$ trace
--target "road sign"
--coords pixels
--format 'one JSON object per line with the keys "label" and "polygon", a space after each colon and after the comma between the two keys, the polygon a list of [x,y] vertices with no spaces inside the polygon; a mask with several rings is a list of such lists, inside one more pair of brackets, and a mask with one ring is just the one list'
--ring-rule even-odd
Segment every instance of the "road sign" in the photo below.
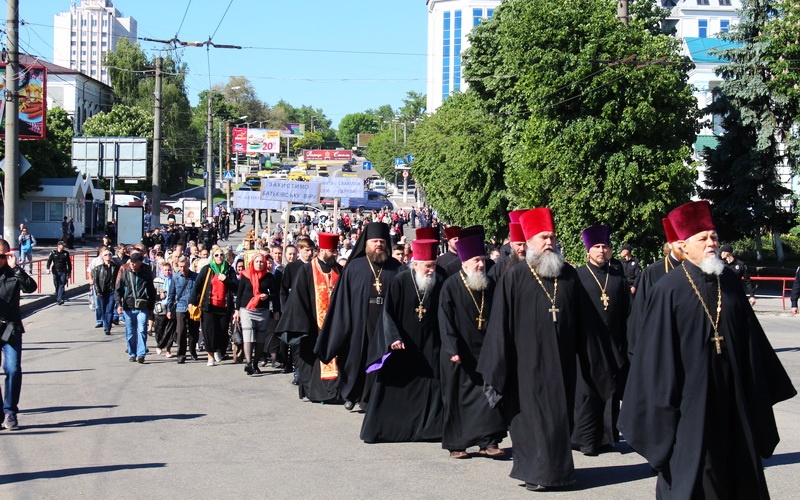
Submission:
{"label": "road sign", "polygon": [[396,166],[400,166],[405,165],[405,160],[402,158],[395,158],[395,164]]}
{"label": "road sign", "polygon": [[407,154],[406,157],[406,162],[408,163],[412,163],[414,160],[415,159],[413,155],[411,154]]}
{"label": "road sign", "polygon": [[364,161],[363,163],[362,161],[362,170],[372,170],[372,162],[368,161]]}
{"label": "road sign", "polygon": [[403,178],[408,178],[409,174],[408,171],[403,171],[402,174]]}
{"label": "road sign", "polygon": [[[19,171],[18,175],[21,176],[31,168],[31,164],[24,155],[20,154],[19,157]],[[0,160],[0,169],[5,170],[5,159]]]}
{"label": "road sign", "polygon": [[235,176],[234,172],[231,170],[225,170],[223,174],[223,180],[226,181],[233,181]]}
{"label": "road sign", "polygon": [[206,179],[207,179],[208,175],[208,173],[209,172],[205,171],[203,173],[203,178]]}

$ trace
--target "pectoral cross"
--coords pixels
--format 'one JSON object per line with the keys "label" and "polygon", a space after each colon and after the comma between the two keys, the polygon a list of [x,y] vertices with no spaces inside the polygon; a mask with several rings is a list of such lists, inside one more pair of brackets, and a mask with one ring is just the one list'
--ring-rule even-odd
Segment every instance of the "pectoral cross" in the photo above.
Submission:
{"label": "pectoral cross", "polygon": [[420,303],[418,307],[414,310],[418,313],[418,318],[421,322],[426,311],[426,309],[424,308],[422,303]]}
{"label": "pectoral cross", "polygon": [[607,295],[604,290],[601,295],[600,299],[604,306],[604,310],[607,310],[610,299],[608,295]]}
{"label": "pectoral cross", "polygon": [[715,336],[710,339],[711,341],[715,342],[715,345],[717,354],[721,354],[721,343],[724,339],[724,337],[720,336],[718,332],[715,331]]}
{"label": "pectoral cross", "polygon": [[551,308],[547,311],[550,312],[552,314],[552,318],[554,323],[557,322],[557,314],[559,311],[559,309],[555,307],[555,304],[553,303]]}
{"label": "pectoral cross", "polygon": [[378,294],[380,295],[381,293],[382,288],[382,284],[379,277],[378,279],[376,276],[375,280],[374,285]]}
{"label": "pectoral cross", "polygon": [[482,331],[483,324],[485,321],[482,316],[483,315],[479,315],[476,319],[479,332],[481,329]]}

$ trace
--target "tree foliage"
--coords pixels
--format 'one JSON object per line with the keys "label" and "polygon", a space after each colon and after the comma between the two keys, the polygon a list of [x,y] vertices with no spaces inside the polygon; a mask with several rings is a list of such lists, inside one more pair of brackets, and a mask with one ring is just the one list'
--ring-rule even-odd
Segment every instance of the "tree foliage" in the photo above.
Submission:
{"label": "tree foliage", "polygon": [[395,158],[403,157],[410,152],[409,147],[403,144],[402,139],[397,142],[394,131],[391,127],[378,132],[369,142],[364,156],[373,163],[373,167],[377,170],[380,175],[387,179],[394,179],[395,170],[394,166]]}
{"label": "tree foliage", "polygon": [[149,110],[117,103],[109,112],[101,112],[87,119],[83,127],[84,136],[127,137],[145,137],[152,140],[153,134],[153,115]]}
{"label": "tree foliage", "polygon": [[503,234],[507,232],[503,177],[504,167],[501,139],[503,132],[502,123],[484,109],[483,104],[473,93],[454,95],[446,100],[436,113],[417,126],[408,143],[415,157],[411,165],[414,178],[424,186],[428,203],[437,208],[440,217],[447,221],[461,225],[483,224],[488,234]]}
{"label": "tree foliage", "polygon": [[712,202],[716,221],[720,221],[723,238],[732,240],[745,236],[758,237],[764,229],[780,232],[787,229],[788,215],[779,202],[790,193],[782,184],[777,169],[785,159],[781,142],[789,133],[793,120],[788,98],[770,86],[774,76],[769,68],[767,55],[769,43],[758,38],[769,21],[777,15],[773,0],[744,0],[739,23],[723,38],[738,45],[716,52],[730,62],[715,69],[717,74],[723,77],[723,81],[715,91],[715,101],[706,111],[723,118],[725,133],[720,136],[716,150],[705,150],[705,157],[708,164],[706,186],[700,193]]}
{"label": "tree foliage", "polygon": [[358,133],[374,133],[378,131],[378,125],[375,116],[365,112],[363,113],[356,113],[345,115],[340,122],[337,134],[338,139],[342,146],[348,149],[352,148],[356,143]]}
{"label": "tree foliage", "polygon": [[[490,116],[497,116],[501,126],[505,189],[510,207],[548,206],[553,209],[565,252],[571,259],[581,259],[585,253],[578,237],[580,231],[591,224],[604,223],[614,228],[614,241],[636,244],[645,256],[656,255],[663,240],[660,218],[674,206],[689,200],[697,173],[687,165],[697,129],[697,108],[688,83],[688,64],[679,57],[679,41],[660,32],[657,14],[632,19],[627,27],[615,20],[615,4],[600,0],[579,0],[565,4],[539,0],[508,0],[497,9],[493,20],[476,27],[471,37],[472,46],[464,55],[464,76]],[[465,212],[481,208],[465,206]]]}

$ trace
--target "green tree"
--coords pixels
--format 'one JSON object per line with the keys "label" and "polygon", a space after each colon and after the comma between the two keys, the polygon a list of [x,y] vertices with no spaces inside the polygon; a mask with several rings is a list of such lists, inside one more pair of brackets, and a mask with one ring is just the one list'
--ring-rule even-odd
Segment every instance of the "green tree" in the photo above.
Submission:
{"label": "green tree", "polygon": [[791,192],[782,185],[777,168],[786,160],[781,143],[793,124],[789,102],[785,95],[770,87],[773,75],[769,68],[768,42],[759,39],[770,19],[777,15],[773,0],[743,0],[740,21],[722,38],[735,44],[730,48],[714,52],[729,63],[715,68],[724,81],[715,90],[715,101],[707,108],[706,112],[722,117],[725,133],[720,136],[718,147],[712,151],[706,150],[705,157],[708,164],[706,186],[700,193],[712,202],[715,217],[723,226],[722,237],[728,239],[738,239],[744,235],[756,238],[758,260],[762,259],[760,235],[767,230],[775,233],[778,260],[783,260],[779,232],[788,228],[789,215],[779,203]]}
{"label": "green tree", "polygon": [[298,152],[304,149],[317,149],[321,148],[325,140],[322,132],[319,131],[313,132],[306,131],[303,137],[298,139],[291,143],[292,151]]}
{"label": "green tree", "polygon": [[120,104],[116,104],[107,112],[101,112],[87,119],[83,127],[84,136],[129,137],[145,137],[152,140],[153,130],[153,118],[152,113],[140,108]]}
{"label": "green tree", "polygon": [[403,105],[400,109],[399,116],[404,121],[411,121],[418,120],[425,116],[426,107],[427,103],[427,99],[425,94],[413,91],[408,91],[405,98],[403,100]]}
{"label": "green tree", "polygon": [[461,225],[483,224],[488,234],[506,234],[507,228],[505,189],[503,178],[504,166],[501,143],[503,128],[498,118],[487,113],[481,101],[472,93],[454,95],[446,100],[436,113],[419,124],[409,138],[409,144],[415,157],[411,172],[414,178],[424,186],[428,203],[437,208],[441,219]]}
{"label": "green tree", "polygon": [[390,180],[394,180],[395,171],[394,166],[395,158],[403,157],[410,152],[409,147],[403,145],[402,140],[396,142],[393,129],[389,128],[379,132],[369,142],[364,156],[373,163],[375,169],[385,178]]}
{"label": "green tree", "polygon": [[344,116],[340,122],[337,134],[339,141],[343,147],[349,149],[356,144],[357,135],[360,133],[374,133],[378,131],[377,121],[374,115],[367,113],[352,113]]}
{"label": "green tree", "polygon": [[[63,108],[57,107],[47,110],[46,120],[47,124],[46,136],[44,140],[20,141],[19,153],[31,162],[31,168],[19,178],[19,182],[22,195],[27,192],[40,190],[40,179],[45,178],[53,178],[74,177],[78,174],[71,166],[71,145],[73,134],[73,121]],[[5,142],[0,142],[0,156],[4,155]]]}
{"label": "green tree", "polygon": [[509,0],[496,9],[494,19],[477,27],[471,37],[472,46],[465,55],[465,77],[490,114],[502,118],[506,189],[511,207],[548,206],[553,209],[567,258],[581,261],[585,253],[577,234],[590,224],[605,223],[614,228],[614,241],[636,244],[646,258],[657,254],[663,240],[660,218],[673,207],[688,200],[693,191],[697,171],[686,166],[690,160],[691,145],[697,133],[698,111],[686,76],[690,65],[682,63],[679,40],[659,33],[657,15],[633,18],[627,27],[615,19],[615,5],[604,0],[579,0],[565,4],[539,0]]}

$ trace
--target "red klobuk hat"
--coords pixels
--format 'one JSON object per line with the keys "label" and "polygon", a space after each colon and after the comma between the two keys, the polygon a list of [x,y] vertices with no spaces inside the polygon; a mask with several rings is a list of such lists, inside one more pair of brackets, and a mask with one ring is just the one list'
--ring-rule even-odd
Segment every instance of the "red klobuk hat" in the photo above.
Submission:
{"label": "red klobuk hat", "polygon": [[705,231],[716,230],[711,215],[710,202],[703,200],[699,201],[687,203],[676,208],[669,213],[667,217],[674,231],[677,240],[684,240],[698,233]]}
{"label": "red klobuk hat", "polygon": [[531,209],[520,216],[520,222],[526,242],[534,236],[542,232],[554,232],[554,225],[551,210],[545,206],[539,208]]}
{"label": "red klobuk hat", "polygon": [[339,235],[335,233],[318,233],[319,247],[320,250],[329,250],[334,251],[338,249],[338,245]]}
{"label": "red klobuk hat", "polygon": [[416,261],[435,261],[437,257],[438,240],[430,239],[417,239],[412,242],[412,249],[415,262]]}

